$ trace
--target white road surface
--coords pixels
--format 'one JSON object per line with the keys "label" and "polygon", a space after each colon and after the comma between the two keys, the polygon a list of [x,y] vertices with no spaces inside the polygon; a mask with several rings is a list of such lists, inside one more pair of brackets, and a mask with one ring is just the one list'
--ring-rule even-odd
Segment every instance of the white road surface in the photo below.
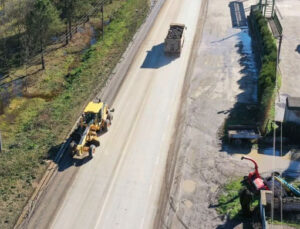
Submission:
{"label": "white road surface", "polygon": [[[82,166],[56,214],[50,228],[103,228],[107,229],[120,228],[152,228],[158,205],[160,191],[163,180],[164,172],[168,151],[174,130],[176,114],[180,108],[180,97],[189,60],[199,12],[200,12],[201,0],[167,0],[133,62],[131,67],[113,105],[115,109],[114,120],[109,132],[100,137],[101,145],[97,150],[93,159]],[[166,57],[163,52],[163,42],[169,26],[173,22],[184,23],[187,27],[184,46],[180,58]]]}

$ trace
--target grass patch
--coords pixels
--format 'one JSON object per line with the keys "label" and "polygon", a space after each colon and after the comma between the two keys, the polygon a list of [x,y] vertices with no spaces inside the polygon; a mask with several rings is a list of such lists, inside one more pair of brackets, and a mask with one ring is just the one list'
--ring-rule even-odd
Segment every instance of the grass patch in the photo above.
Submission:
{"label": "grass patch", "polygon": [[285,225],[295,228],[300,228],[300,224],[296,222],[285,220],[282,221],[282,222],[278,220],[273,220],[273,223],[270,218],[269,220],[268,218],[268,223],[272,225],[272,224],[277,225]]}
{"label": "grass patch", "polygon": [[[90,48],[84,52],[76,52],[76,43],[71,44],[66,48],[59,48],[50,55],[51,61],[46,62],[46,71],[38,73],[29,79],[26,93],[33,96],[13,99],[9,107],[4,110],[4,114],[0,116],[0,129],[3,138],[4,150],[0,157],[0,228],[11,228],[15,222],[22,209],[44,171],[51,153],[59,146],[70,130],[73,124],[82,111],[84,104],[103,87],[111,72],[147,14],[149,6],[147,0],[120,1],[119,9],[114,8],[112,19],[109,25],[105,27],[105,37]],[[42,94],[51,97],[47,100]]]}
{"label": "grass patch", "polygon": [[[239,196],[240,191],[245,187],[242,183],[243,178],[238,178],[233,180],[232,180],[223,187],[222,190],[221,194],[219,195],[218,202],[217,212],[221,215],[228,215],[229,219],[233,220],[237,220],[237,219],[241,220],[244,218],[241,211],[241,208]],[[255,198],[252,202],[251,209],[252,210],[256,207],[257,207],[259,203],[258,199]]]}

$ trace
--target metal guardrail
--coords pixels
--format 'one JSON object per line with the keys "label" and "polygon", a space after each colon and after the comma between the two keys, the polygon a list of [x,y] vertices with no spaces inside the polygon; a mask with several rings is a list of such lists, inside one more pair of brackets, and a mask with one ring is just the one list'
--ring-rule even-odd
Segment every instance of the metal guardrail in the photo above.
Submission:
{"label": "metal guardrail", "polygon": [[273,19],[276,26],[277,30],[278,31],[280,35],[282,35],[283,29],[278,17],[276,11],[275,11]]}

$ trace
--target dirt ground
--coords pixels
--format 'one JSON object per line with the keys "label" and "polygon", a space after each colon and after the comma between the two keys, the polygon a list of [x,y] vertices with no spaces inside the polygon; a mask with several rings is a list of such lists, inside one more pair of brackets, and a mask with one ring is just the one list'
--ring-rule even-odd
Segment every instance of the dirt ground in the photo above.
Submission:
{"label": "dirt ground", "polygon": [[[165,192],[162,197],[166,202],[166,209],[162,209],[164,216],[162,222],[163,228],[243,228],[243,225],[228,220],[219,216],[214,208],[210,206],[216,203],[219,189],[232,177],[243,176],[248,173],[250,167],[239,159],[241,155],[250,153],[252,149],[235,150],[224,145],[219,137],[219,133],[227,116],[233,112],[237,104],[257,103],[256,92],[257,72],[251,47],[251,40],[248,34],[247,26],[237,27],[232,25],[245,25],[244,21],[236,22],[244,17],[234,17],[236,13],[229,0],[210,0],[207,8],[202,37],[196,46],[197,52],[189,84],[183,99],[185,105],[178,120],[183,131],[174,136],[175,140],[171,150],[166,178]],[[300,65],[294,63],[299,59],[300,47],[299,29],[294,33],[299,17],[292,5],[299,6],[299,1],[287,1],[279,0],[278,4],[283,15],[284,39],[282,52],[281,67],[283,75],[283,82],[282,93],[287,93],[294,96],[300,96],[300,89],[295,84]],[[244,7],[246,16],[250,13],[250,5],[256,3],[253,1],[239,1]],[[268,165],[264,170],[270,170],[270,162],[266,155],[266,160],[261,162],[261,166]],[[286,165],[281,163],[283,167],[299,167],[287,161]]]}
{"label": "dirt ground", "polygon": [[[248,34],[247,26],[232,28],[235,20],[232,16],[234,10],[229,0],[209,0],[207,9],[202,12],[203,25],[198,31],[203,30],[203,34],[196,44],[197,51],[187,89],[183,99],[184,103],[184,108],[178,120],[183,133],[178,133],[175,137],[175,142],[170,152],[165,191],[169,193],[164,216],[162,222],[163,228],[232,228],[236,226],[220,217],[212,206],[217,200],[218,190],[230,179],[237,176],[242,176],[248,173],[250,167],[239,159],[230,155],[238,152],[226,149],[219,137],[219,133],[227,116],[231,113],[237,104],[256,103],[256,91],[257,73],[254,58],[251,47],[251,40]],[[243,3],[247,14],[251,2],[247,1]],[[238,24],[245,25],[245,21]],[[244,21],[245,17],[240,17]]]}

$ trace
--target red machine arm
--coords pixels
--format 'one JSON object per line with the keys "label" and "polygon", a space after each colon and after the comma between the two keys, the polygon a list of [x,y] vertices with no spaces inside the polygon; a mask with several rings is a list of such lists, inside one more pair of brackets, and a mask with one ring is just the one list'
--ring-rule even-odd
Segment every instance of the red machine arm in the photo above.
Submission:
{"label": "red machine arm", "polygon": [[255,167],[255,172],[256,178],[261,178],[261,177],[258,171],[258,166],[256,162],[257,161],[255,161],[252,159],[248,157],[244,156],[242,156],[241,159],[242,161],[244,159],[249,160],[254,163]]}

